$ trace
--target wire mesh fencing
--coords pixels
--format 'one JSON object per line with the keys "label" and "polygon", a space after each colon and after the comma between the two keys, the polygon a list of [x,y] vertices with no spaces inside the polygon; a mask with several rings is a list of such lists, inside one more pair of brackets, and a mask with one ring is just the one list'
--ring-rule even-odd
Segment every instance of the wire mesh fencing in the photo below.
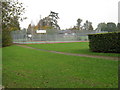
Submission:
{"label": "wire mesh fencing", "polygon": [[44,33],[37,33],[33,32],[31,33],[27,33],[27,30],[19,30],[15,31],[12,31],[11,34],[13,39],[13,43],[25,43],[29,42],[33,43],[38,42],[47,42],[45,41],[49,42],[53,41],[54,42],[58,42],[73,41],[88,41],[88,34],[99,33],[95,31],[87,31],[83,30],[85,31],[79,30],[73,30],[75,31],[69,30],[63,30],[65,31],[59,30],[46,30],[47,32],[43,34]]}

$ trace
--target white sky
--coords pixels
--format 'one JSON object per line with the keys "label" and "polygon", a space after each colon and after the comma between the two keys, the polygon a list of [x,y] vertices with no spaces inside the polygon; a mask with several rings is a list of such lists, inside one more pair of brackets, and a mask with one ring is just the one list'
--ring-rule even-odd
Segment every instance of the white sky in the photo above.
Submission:
{"label": "white sky", "polygon": [[105,22],[113,22],[117,23],[118,21],[118,4],[119,0],[18,0],[22,2],[23,2],[26,9],[24,16],[25,16],[29,19],[27,19],[20,23],[20,26],[23,28],[27,28],[31,22],[32,20],[35,25],[39,20],[41,15],[42,19],[43,18],[49,15],[50,11],[53,11],[59,13],[58,16],[61,18],[58,21],[58,23],[62,29],[73,27],[77,23],[77,19],[80,18],[83,20],[82,25],[87,20],[92,22],[93,24],[94,30],[97,27],[98,23]]}

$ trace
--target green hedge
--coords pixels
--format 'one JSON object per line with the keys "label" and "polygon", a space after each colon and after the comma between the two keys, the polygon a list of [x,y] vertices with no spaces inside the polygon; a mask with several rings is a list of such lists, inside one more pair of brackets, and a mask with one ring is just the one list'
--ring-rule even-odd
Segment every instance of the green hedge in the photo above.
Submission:
{"label": "green hedge", "polygon": [[91,51],[98,52],[109,52],[116,53],[120,53],[120,37],[119,39],[120,35],[120,32],[116,32],[112,33],[106,33],[102,34],[104,33],[98,34],[90,34],[88,35],[89,41],[89,46]]}
{"label": "green hedge", "polygon": [[2,31],[2,47],[4,47],[12,45],[12,41],[11,32],[9,31]]}

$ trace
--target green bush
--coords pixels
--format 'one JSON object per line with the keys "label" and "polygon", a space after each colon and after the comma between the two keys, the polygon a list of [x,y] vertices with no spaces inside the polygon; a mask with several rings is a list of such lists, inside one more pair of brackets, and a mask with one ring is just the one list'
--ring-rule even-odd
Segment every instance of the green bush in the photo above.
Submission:
{"label": "green bush", "polygon": [[11,31],[2,31],[2,47],[4,47],[12,45],[12,38],[10,32]]}
{"label": "green bush", "polygon": [[106,33],[102,34],[104,33],[100,34],[90,34],[88,35],[89,41],[89,46],[91,51],[98,52],[109,52],[116,53],[120,53],[120,42],[119,35],[120,37],[120,32],[116,32],[112,33]]}

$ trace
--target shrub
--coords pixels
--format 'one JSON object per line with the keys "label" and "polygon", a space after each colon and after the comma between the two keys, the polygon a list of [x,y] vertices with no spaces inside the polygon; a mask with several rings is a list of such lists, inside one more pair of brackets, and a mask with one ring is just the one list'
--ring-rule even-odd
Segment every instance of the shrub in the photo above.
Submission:
{"label": "shrub", "polygon": [[89,47],[91,51],[98,52],[109,52],[116,53],[120,53],[120,42],[119,35],[120,37],[120,32],[115,32],[111,33],[107,33],[95,34],[90,34],[88,35],[89,41]]}
{"label": "shrub", "polygon": [[2,47],[4,47],[12,45],[12,38],[10,32],[11,31],[2,31]]}

